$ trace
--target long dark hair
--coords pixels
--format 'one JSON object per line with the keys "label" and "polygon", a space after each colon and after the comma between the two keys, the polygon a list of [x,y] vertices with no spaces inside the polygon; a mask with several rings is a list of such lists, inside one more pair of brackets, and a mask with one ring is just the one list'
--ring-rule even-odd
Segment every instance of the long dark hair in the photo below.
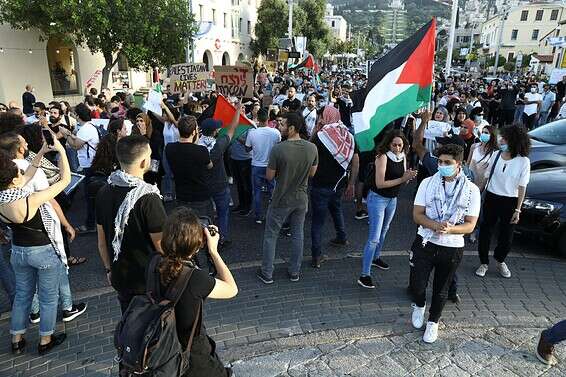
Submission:
{"label": "long dark hair", "polygon": [[500,131],[500,136],[506,140],[509,148],[509,152],[512,158],[519,156],[527,157],[529,155],[531,144],[530,138],[527,129],[521,124],[513,124],[513,125],[504,127]]}
{"label": "long dark hair", "polygon": [[482,130],[482,134],[484,130],[488,129],[490,136],[490,140],[485,145],[486,149],[486,153],[485,154],[479,162],[481,162],[483,159],[488,158],[492,155],[492,153],[498,149],[497,140],[497,135],[495,134],[495,130],[493,126],[484,126]]}
{"label": "long dark hair", "polygon": [[192,209],[185,207],[179,207],[168,217],[163,227],[162,234],[161,245],[164,254],[164,258],[158,267],[163,285],[168,285],[177,278],[181,271],[185,261],[189,261],[205,244],[205,238],[203,228],[196,213]]}
{"label": "long dark hair", "polygon": [[378,146],[376,150],[378,156],[385,154],[390,150],[390,145],[394,138],[398,137],[402,139],[403,143],[403,152],[407,153],[409,149],[409,143],[407,139],[403,133],[399,130],[392,130],[387,132],[381,142]]}
{"label": "long dark hair", "polygon": [[119,164],[116,153],[117,136],[118,132],[122,129],[124,122],[122,119],[114,119],[108,123],[108,134],[101,139],[98,145],[91,167],[92,171],[99,174],[108,175],[118,168]]}

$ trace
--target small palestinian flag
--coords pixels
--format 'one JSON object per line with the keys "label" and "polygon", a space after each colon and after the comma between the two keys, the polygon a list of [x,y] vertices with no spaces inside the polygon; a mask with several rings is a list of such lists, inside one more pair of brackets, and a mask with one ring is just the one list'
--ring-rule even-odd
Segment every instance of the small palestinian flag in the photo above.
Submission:
{"label": "small palestinian flag", "polygon": [[389,123],[427,105],[430,101],[433,81],[433,68],[435,49],[436,21],[433,19],[412,36],[400,43],[387,54],[374,63],[368,75],[368,83],[366,88],[353,95],[354,104],[352,114],[356,141],[360,151],[368,151],[374,149],[374,139],[384,128]]}
{"label": "small palestinian flag", "polygon": [[308,54],[308,56],[303,61],[293,68],[294,69],[302,69],[300,68],[314,69],[315,65],[314,58],[312,54]]}
{"label": "small palestinian flag", "polygon": [[[222,125],[222,129],[220,130],[220,134],[224,134],[225,130],[230,124],[236,112],[236,108],[223,96],[219,94],[216,100],[212,102],[208,108],[201,115],[198,120],[198,124],[200,125],[204,119],[211,118],[221,121]],[[249,129],[249,128],[254,126],[253,122],[246,117],[245,114],[240,114],[238,125],[234,135],[233,140],[237,139]]]}

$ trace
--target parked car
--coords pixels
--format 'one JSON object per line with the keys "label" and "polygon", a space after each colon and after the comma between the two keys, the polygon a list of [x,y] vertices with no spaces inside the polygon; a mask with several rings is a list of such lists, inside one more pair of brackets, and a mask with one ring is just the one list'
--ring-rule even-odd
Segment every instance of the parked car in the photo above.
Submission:
{"label": "parked car", "polygon": [[521,233],[530,234],[540,238],[556,249],[558,253],[566,258],[566,167],[554,168],[532,171],[525,199],[522,207],[522,211],[519,224],[517,225],[516,230]]}
{"label": "parked car", "polygon": [[566,166],[566,119],[562,119],[547,124],[537,128],[529,132],[532,146],[530,155],[531,167],[532,170],[562,166]]}

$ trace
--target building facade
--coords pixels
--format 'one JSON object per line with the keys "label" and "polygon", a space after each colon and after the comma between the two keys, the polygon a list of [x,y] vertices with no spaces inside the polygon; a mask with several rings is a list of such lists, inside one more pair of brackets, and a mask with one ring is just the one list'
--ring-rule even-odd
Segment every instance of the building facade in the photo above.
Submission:
{"label": "building facade", "polygon": [[504,16],[500,48],[500,55],[511,61],[519,54],[526,55],[536,53],[542,55],[555,55],[557,49],[551,46],[546,39],[550,37],[559,36],[561,32],[560,22],[566,18],[565,7],[561,2],[535,2],[524,4],[520,4],[485,21],[482,26],[481,35],[481,49],[483,55],[493,57],[496,53],[499,37],[499,30],[502,24],[502,18]]}
{"label": "building facade", "polygon": [[[85,95],[87,82],[96,88],[100,88],[102,76],[101,72],[105,64],[102,54],[92,52],[86,48],[67,44],[55,38],[41,42],[39,32],[35,30],[24,31],[12,29],[9,25],[0,24],[0,70],[3,74],[0,79],[0,102],[6,103],[11,100],[20,101],[26,84],[31,84],[35,89],[37,99],[48,102],[54,99],[66,100],[72,104],[79,102]],[[232,65],[251,58],[250,42],[253,38],[255,25],[257,21],[257,9],[260,0],[192,0],[191,5],[196,20],[200,26],[198,34],[192,43],[193,50],[188,59],[198,63],[203,62],[210,68],[216,65]],[[133,89],[146,88],[152,86],[152,76],[150,72],[137,71],[129,68],[126,59],[120,59],[112,70],[108,85],[111,90],[121,89],[125,82]]]}
{"label": "building facade", "polygon": [[340,15],[334,15],[334,7],[330,4],[326,5],[325,15],[324,19],[331,31],[334,37],[341,41],[348,41],[348,24],[344,17]]}
{"label": "building facade", "polygon": [[389,4],[388,9],[382,11],[383,21],[381,27],[381,31],[385,44],[392,47],[407,37],[407,12],[403,0],[392,0]]}

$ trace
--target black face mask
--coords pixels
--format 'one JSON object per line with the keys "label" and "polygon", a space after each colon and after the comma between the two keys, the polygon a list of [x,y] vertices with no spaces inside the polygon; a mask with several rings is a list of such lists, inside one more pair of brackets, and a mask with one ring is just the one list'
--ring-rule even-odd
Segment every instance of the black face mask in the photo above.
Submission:
{"label": "black face mask", "polygon": [[52,124],[57,124],[61,119],[61,117],[57,117],[51,116],[49,118],[49,122]]}

